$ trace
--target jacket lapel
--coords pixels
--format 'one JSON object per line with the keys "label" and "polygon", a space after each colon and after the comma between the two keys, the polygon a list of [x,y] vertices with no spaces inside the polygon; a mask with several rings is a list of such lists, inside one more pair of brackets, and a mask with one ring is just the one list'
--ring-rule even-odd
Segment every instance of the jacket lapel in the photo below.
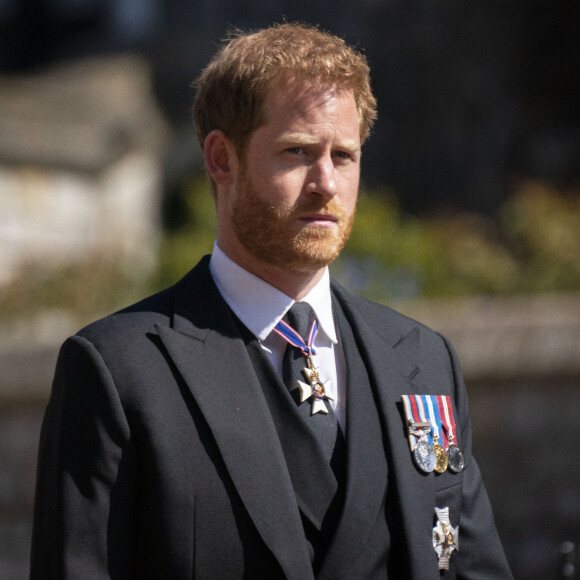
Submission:
{"label": "jacket lapel", "polygon": [[[432,483],[428,476],[420,474],[415,467],[410,453],[401,406],[401,396],[421,390],[414,378],[417,374],[417,367],[412,360],[417,349],[418,329],[416,328],[403,338],[393,333],[391,328],[382,326],[380,335],[361,314],[356,305],[357,299],[348,295],[336,284],[333,289],[349,321],[370,379],[384,434],[384,448],[388,463],[388,509],[397,511],[388,515],[396,527],[391,536],[391,554],[394,558],[407,560],[409,577],[424,577],[425,570],[433,569],[434,552],[431,543],[435,498]],[[374,485],[374,492],[379,495],[381,486],[376,482],[367,482],[367,489]],[[374,521],[369,514],[361,522],[368,528]],[[377,516],[378,500],[382,500],[382,496],[375,500],[373,517]],[[356,489],[348,489],[346,494],[361,493]],[[348,480],[349,485],[355,485],[354,477],[358,475],[353,473],[353,479]],[[347,404],[354,404],[352,394]],[[356,517],[348,514],[345,508],[345,517]],[[349,469],[356,469],[355,465],[349,464]]]}
{"label": "jacket lapel", "polygon": [[314,577],[290,478],[274,425],[246,349],[230,312],[214,284],[205,259],[176,286],[173,328],[157,327],[159,335],[176,367],[193,395],[211,430],[232,480],[248,513],[268,547],[277,558],[287,577],[301,580]]}

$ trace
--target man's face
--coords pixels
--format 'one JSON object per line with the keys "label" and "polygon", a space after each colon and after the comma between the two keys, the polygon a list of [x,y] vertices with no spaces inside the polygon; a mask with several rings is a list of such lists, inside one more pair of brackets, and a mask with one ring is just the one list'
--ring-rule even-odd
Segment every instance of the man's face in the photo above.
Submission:
{"label": "man's face", "polygon": [[324,267],[338,256],[349,236],[354,217],[359,181],[361,145],[359,131],[359,119],[353,94],[349,91],[339,91],[302,82],[297,84],[284,84],[273,89],[268,98],[265,111],[266,122],[252,134],[241,157],[235,185],[228,200],[227,217],[220,222],[220,238],[225,234],[237,253],[241,252],[252,261],[302,272],[314,272]]}

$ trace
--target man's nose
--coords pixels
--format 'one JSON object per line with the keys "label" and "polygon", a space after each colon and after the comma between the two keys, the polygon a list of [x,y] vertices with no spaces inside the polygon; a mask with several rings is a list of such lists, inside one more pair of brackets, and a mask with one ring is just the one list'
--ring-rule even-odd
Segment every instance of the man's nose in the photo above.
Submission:
{"label": "man's nose", "polygon": [[336,176],[336,169],[334,165],[332,157],[326,156],[316,160],[312,165],[309,171],[307,189],[308,193],[319,195],[329,199],[335,196],[338,192],[338,188]]}

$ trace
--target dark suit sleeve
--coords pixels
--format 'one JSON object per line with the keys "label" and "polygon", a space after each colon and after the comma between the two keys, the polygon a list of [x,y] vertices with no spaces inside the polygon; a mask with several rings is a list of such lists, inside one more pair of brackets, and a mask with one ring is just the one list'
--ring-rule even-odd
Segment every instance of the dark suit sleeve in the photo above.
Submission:
{"label": "dark suit sleeve", "polygon": [[132,447],[130,428],[111,376],[102,358],[92,344],[83,337],[76,336],[68,340],[61,349],[52,390],[41,433],[34,518],[31,567],[31,579],[61,579],[126,578],[132,576],[134,547],[133,527],[135,508],[135,454]]}
{"label": "dark suit sleeve", "polygon": [[472,455],[472,433],[466,392],[458,359],[451,345],[444,339],[451,359],[456,389],[455,399],[457,412],[458,441],[465,457],[465,468],[463,472],[463,494],[461,504],[461,518],[459,524],[459,550],[457,554],[457,578],[468,580],[511,579],[512,577],[496,528],[490,503],[476,462]]}

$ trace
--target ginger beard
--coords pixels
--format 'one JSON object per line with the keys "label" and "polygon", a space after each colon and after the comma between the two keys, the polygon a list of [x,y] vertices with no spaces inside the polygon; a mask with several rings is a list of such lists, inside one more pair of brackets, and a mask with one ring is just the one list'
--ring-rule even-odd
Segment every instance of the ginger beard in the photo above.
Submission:
{"label": "ginger beard", "polygon": [[[337,258],[349,237],[354,220],[355,211],[348,213],[333,199],[327,202],[323,202],[312,197],[288,207],[276,207],[267,203],[267,192],[258,192],[243,167],[236,188],[237,193],[231,204],[231,219],[237,238],[247,251],[264,263],[296,271],[315,271],[326,266]],[[299,218],[320,213],[329,214],[336,220],[336,225],[329,227],[311,224]]]}

